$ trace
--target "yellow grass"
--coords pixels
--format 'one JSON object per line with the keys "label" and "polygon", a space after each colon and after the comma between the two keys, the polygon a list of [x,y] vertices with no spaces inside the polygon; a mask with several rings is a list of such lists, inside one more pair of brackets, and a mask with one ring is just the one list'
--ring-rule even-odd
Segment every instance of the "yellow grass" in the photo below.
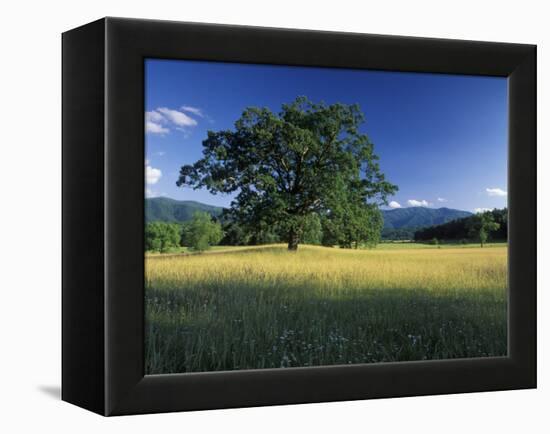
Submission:
{"label": "yellow grass", "polygon": [[297,253],[287,252],[283,245],[266,246],[243,248],[242,253],[224,250],[189,256],[161,256],[148,258],[146,275],[149,282],[157,288],[168,287],[181,287],[183,282],[189,284],[208,281],[223,283],[229,280],[248,282],[274,283],[283,281],[287,284],[306,285],[331,291],[358,289],[411,289],[420,288],[444,292],[459,290],[493,288],[505,289],[507,276],[507,247],[480,248],[410,249],[382,250],[378,249],[366,250],[340,249],[301,245]]}
{"label": "yellow grass", "polygon": [[283,244],[254,248],[228,249],[196,255],[163,255],[146,257],[146,369],[148,373],[160,373],[377,362],[506,355],[507,326],[506,322],[507,248],[501,245],[488,248],[471,247],[422,248],[418,246],[365,250],[352,250],[300,245],[298,252],[288,252]]}

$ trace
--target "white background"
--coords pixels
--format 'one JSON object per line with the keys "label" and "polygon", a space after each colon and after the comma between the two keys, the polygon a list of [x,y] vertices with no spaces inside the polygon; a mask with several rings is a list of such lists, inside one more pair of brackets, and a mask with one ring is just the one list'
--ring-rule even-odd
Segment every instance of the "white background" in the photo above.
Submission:
{"label": "white background", "polygon": [[[550,67],[546,49],[550,45],[547,12],[542,1],[392,1],[327,1],[301,2],[297,0],[155,1],[7,1],[1,5],[0,40],[0,130],[1,187],[0,234],[0,432],[103,432],[161,433],[167,430],[194,432],[304,433],[309,432],[412,432],[433,433],[496,432],[549,432],[550,384],[548,365],[549,298],[546,292],[549,283],[548,268],[542,265],[549,258],[548,199],[545,189],[549,187],[549,87]],[[107,15],[118,16],[266,26],[528,43],[538,44],[539,196],[539,221],[547,224],[539,230],[539,388],[535,390],[291,406],[109,418],[100,417],[59,400],[60,370],[60,304],[61,74],[61,32]]]}

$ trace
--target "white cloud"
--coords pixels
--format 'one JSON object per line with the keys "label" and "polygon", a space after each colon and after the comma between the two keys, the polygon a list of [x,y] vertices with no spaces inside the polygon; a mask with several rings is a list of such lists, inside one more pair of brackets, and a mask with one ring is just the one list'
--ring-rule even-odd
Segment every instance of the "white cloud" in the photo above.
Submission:
{"label": "white cloud", "polygon": [[147,198],[164,197],[168,195],[164,192],[158,192],[152,189],[148,188],[146,188],[145,191],[145,195]]}
{"label": "white cloud", "polygon": [[145,127],[146,133],[161,134],[165,134],[169,133],[169,129],[161,125],[166,122],[162,114],[156,111],[149,111],[145,113]]}
{"label": "white cloud", "polygon": [[150,121],[146,121],[146,123],[145,127],[146,133],[161,134],[165,134],[169,133],[169,129],[162,126],[161,124]]}
{"label": "white cloud", "polygon": [[482,213],[488,211],[492,211],[492,208],[485,208],[481,207],[483,208],[476,208],[472,211],[477,214],[478,213]]}
{"label": "white cloud", "polygon": [[407,201],[407,204],[412,207],[427,207],[431,205],[430,203],[425,200],[419,200],[411,199]]}
{"label": "white cloud", "polygon": [[188,112],[200,117],[204,117],[204,115],[201,109],[191,106],[187,106],[185,105],[180,107],[181,110]]}
{"label": "white cloud", "polygon": [[[158,134],[162,135],[167,134],[174,128],[181,131],[187,132],[187,129],[197,126],[198,122],[192,117],[184,112],[164,107],[160,107],[154,110],[145,112],[145,129],[147,133]],[[193,115],[202,117],[204,116],[201,110],[195,107],[187,106],[182,106],[181,110],[183,110],[193,114]]]}
{"label": "white cloud", "polygon": [[401,205],[396,201],[390,201],[389,203],[389,207],[395,209],[397,208],[401,208]]}
{"label": "white cloud", "polygon": [[503,197],[507,196],[507,191],[503,190],[499,188],[486,188],[486,191],[489,196],[492,196]]}
{"label": "white cloud", "polygon": [[167,153],[164,151],[157,151],[159,152],[155,152],[154,155],[159,156],[163,156]]}
{"label": "white cloud", "polygon": [[438,202],[443,202],[441,203],[448,202],[448,199],[443,198],[439,197],[437,199]]}
{"label": "white cloud", "polygon": [[158,182],[162,175],[162,173],[160,169],[154,168],[149,165],[146,165],[146,183],[152,185],[150,184],[155,184]]}
{"label": "white cloud", "polygon": [[157,123],[161,123],[164,122],[164,118],[162,114],[156,111],[149,111],[145,113],[146,121]]}
{"label": "white cloud", "polygon": [[197,121],[186,114],[180,111],[170,109],[165,107],[161,107],[156,110],[156,112],[161,114],[170,122],[177,126],[182,127],[192,127],[197,125]]}

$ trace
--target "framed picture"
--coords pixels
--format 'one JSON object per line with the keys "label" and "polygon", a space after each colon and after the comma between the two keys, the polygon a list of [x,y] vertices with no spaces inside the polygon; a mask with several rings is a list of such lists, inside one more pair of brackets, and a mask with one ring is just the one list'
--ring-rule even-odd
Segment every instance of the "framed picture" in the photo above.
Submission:
{"label": "framed picture", "polygon": [[527,45],[107,18],[63,33],[63,400],[104,415],[114,415],[531,388],[536,387],[536,46]]}

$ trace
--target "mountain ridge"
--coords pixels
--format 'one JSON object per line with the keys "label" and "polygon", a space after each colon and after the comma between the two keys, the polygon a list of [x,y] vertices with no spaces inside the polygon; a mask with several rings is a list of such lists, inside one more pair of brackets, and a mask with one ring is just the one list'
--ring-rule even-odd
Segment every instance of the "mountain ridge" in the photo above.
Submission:
{"label": "mountain ridge", "polygon": [[[471,212],[454,209],[446,207],[438,208],[416,207],[407,207],[388,210],[381,210],[384,218],[384,229],[419,228],[442,224],[453,220],[470,216]],[[153,198],[146,198],[145,203],[145,213],[146,221],[184,222],[190,220],[196,211],[204,211],[214,216],[218,216],[222,213],[223,207],[205,204],[201,202],[190,200],[179,200],[166,197],[157,197]]]}
{"label": "mountain ridge", "polygon": [[190,220],[196,211],[200,211],[207,212],[213,216],[218,216],[222,213],[223,208],[191,200],[179,200],[166,197],[145,198],[145,218],[146,222],[156,221],[173,222],[182,222]]}
{"label": "mountain ridge", "polygon": [[417,207],[407,207],[388,210],[382,210],[384,221],[384,228],[389,229],[414,228],[418,228],[437,225],[449,222],[449,221],[470,216],[473,214],[471,212],[444,207],[439,208]]}

